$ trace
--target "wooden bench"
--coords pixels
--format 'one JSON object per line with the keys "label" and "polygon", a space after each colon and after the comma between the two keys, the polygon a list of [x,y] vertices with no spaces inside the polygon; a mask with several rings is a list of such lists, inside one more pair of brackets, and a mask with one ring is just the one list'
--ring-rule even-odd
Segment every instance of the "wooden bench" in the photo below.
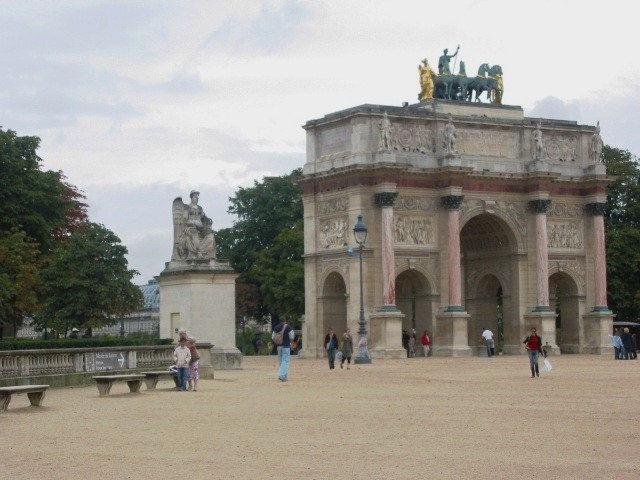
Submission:
{"label": "wooden bench", "polygon": [[49,388],[49,385],[27,385],[21,386],[0,387],[0,412],[6,411],[10,402],[12,394],[17,393],[27,393],[31,406],[41,406],[47,389]]}
{"label": "wooden bench", "polygon": [[169,370],[165,370],[163,371],[156,371],[140,372],[145,376],[144,380],[148,390],[155,390],[160,377],[172,376],[176,387],[179,387],[179,382],[177,377],[177,373]]}
{"label": "wooden bench", "polygon": [[100,396],[108,396],[113,384],[117,382],[127,382],[130,392],[135,393],[139,392],[143,380],[145,376],[141,374],[127,374],[123,375],[115,375],[97,376],[91,377],[96,381]]}

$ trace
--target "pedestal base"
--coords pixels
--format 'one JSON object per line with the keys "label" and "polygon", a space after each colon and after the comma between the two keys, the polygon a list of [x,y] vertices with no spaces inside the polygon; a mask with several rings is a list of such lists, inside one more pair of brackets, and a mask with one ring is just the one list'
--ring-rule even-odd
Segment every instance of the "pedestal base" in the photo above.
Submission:
{"label": "pedestal base", "polygon": [[468,338],[468,320],[471,316],[464,311],[447,311],[436,316],[437,325],[437,329],[432,348],[434,356],[468,357],[472,356],[472,350],[469,345]]}
{"label": "pedestal base", "polygon": [[391,309],[386,305],[384,308],[370,315],[370,320],[371,330],[370,334],[369,351],[372,358],[388,359],[389,358],[406,358],[407,352],[402,346],[402,322],[405,315],[396,309]]}
{"label": "pedestal base", "polygon": [[612,335],[613,329],[613,320],[615,316],[612,311],[593,311],[583,315],[584,331],[584,337],[583,346],[580,353],[588,354],[607,355],[613,355],[614,349],[608,335]]}
{"label": "pedestal base", "polygon": [[211,362],[214,369],[219,370],[223,370],[242,369],[243,363],[243,354],[236,348],[220,348],[214,347],[211,351]]}

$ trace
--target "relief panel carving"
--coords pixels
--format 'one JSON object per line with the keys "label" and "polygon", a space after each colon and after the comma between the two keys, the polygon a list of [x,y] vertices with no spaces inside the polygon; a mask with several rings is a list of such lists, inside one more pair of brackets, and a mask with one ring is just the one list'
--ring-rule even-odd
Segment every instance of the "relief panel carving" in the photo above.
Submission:
{"label": "relief panel carving", "polygon": [[344,197],[335,198],[318,202],[317,207],[318,216],[323,216],[346,211],[348,207],[348,199],[345,195]]}
{"label": "relief panel carving", "polygon": [[502,157],[516,159],[519,155],[519,134],[516,132],[495,132],[475,130],[456,129],[457,139],[456,147],[459,154],[470,154]]}
{"label": "relief panel carving", "polygon": [[548,159],[553,161],[574,162],[577,157],[577,148],[576,150],[577,140],[575,136],[547,136],[544,140],[544,145]]}
{"label": "relief panel carving", "polygon": [[418,196],[400,195],[396,199],[394,205],[394,210],[421,211],[437,211],[437,200],[432,198],[427,198]]}
{"label": "relief panel carving", "polygon": [[550,221],[548,224],[547,234],[548,238],[548,248],[565,249],[581,249],[583,246],[582,231],[582,225],[580,221],[566,222],[560,222]]}
{"label": "relief panel carving", "polygon": [[339,216],[341,217],[336,217],[319,220],[318,224],[320,233],[319,238],[320,248],[328,249],[329,248],[340,248],[347,245],[347,235],[348,221],[347,216]]}
{"label": "relief panel carving", "polygon": [[435,244],[436,235],[435,228],[435,219],[431,216],[409,216],[402,215],[396,216],[394,229],[395,231],[395,243],[406,245],[431,245]]}

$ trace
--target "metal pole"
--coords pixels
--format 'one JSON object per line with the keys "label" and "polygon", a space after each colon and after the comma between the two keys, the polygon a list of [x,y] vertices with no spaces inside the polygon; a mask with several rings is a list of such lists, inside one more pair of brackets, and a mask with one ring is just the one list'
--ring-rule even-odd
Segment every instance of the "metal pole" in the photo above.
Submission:
{"label": "metal pole", "polygon": [[359,333],[358,352],[354,361],[355,364],[371,364],[371,358],[368,350],[366,333],[367,334],[364,314],[363,297],[363,254],[364,244],[359,242],[360,282],[360,305],[359,326],[358,335]]}

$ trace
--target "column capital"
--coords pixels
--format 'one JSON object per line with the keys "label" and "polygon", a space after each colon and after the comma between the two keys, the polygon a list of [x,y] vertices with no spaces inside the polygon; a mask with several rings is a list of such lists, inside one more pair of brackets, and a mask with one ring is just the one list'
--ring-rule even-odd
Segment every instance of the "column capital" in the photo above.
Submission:
{"label": "column capital", "polygon": [[382,192],[374,194],[375,204],[382,207],[393,207],[396,198],[399,192],[394,192],[388,191],[390,192]]}
{"label": "column capital", "polygon": [[449,195],[441,197],[442,204],[445,208],[449,210],[457,210],[460,208],[463,198],[464,200],[464,195]]}
{"label": "column capital", "polygon": [[541,213],[546,214],[551,204],[551,200],[547,199],[539,199],[535,200],[528,201],[530,209],[537,213]]}
{"label": "column capital", "polygon": [[599,216],[604,215],[606,210],[607,204],[606,202],[595,202],[593,203],[589,203],[585,205],[585,208],[588,213],[593,216]]}

